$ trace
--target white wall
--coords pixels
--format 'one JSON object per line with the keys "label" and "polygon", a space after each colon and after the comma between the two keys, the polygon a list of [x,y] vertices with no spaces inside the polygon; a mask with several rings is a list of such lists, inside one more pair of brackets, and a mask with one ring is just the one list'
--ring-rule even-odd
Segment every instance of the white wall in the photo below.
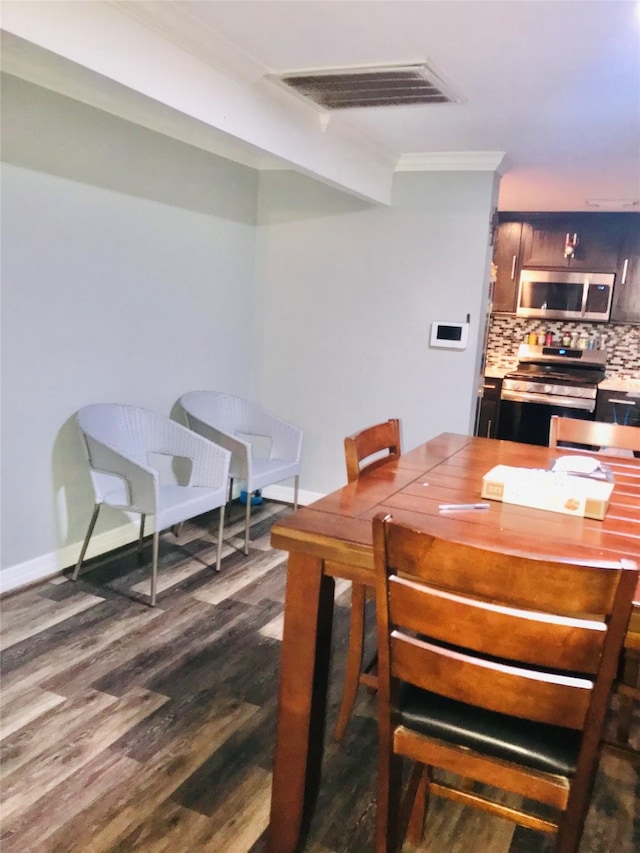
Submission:
{"label": "white wall", "polygon": [[[357,428],[391,416],[401,417],[406,449],[442,431],[471,432],[474,417],[481,329],[490,262],[489,221],[497,184],[491,172],[402,173],[396,177],[392,207],[375,207],[291,172],[254,172],[10,76],[3,82],[2,159],[2,589],[36,579],[75,563],[91,509],[91,492],[71,414],[86,403],[109,400],[134,403],[168,413],[183,391],[209,387],[252,396],[305,429],[301,489],[308,494],[325,493],[344,483],[342,438]],[[431,350],[427,341],[432,320],[462,320],[471,314],[469,348],[463,352]],[[104,512],[91,554],[118,545],[133,535],[122,515]]]}
{"label": "white wall", "polygon": [[[260,385],[264,402],[305,428],[304,486],[325,493],[344,483],[343,436],[364,426],[394,416],[401,417],[405,450],[443,431],[472,433],[490,264],[489,222],[498,182],[489,172],[398,173],[391,208],[368,206],[295,174],[261,173],[257,271],[262,299],[263,337],[261,344]],[[469,345],[465,351],[439,350],[429,348],[430,323],[435,320],[463,321],[471,314]]]}
{"label": "white wall", "polygon": [[[4,81],[2,112],[2,519],[3,589],[74,563],[91,511],[91,494],[71,416],[81,406],[98,400],[137,403],[168,414],[182,392],[204,386],[253,394],[255,217],[257,198],[257,173],[10,77]],[[125,523],[126,517],[104,510],[98,533]],[[119,543],[117,534],[102,544]]]}

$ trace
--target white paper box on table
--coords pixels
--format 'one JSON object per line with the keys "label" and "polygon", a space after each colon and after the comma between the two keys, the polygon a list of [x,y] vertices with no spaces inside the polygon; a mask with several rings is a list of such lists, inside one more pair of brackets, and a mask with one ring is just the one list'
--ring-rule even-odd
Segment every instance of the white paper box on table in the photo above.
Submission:
{"label": "white paper box on table", "polygon": [[485,474],[482,481],[481,497],[493,500],[581,517],[586,517],[600,520],[605,517],[614,485],[613,483],[544,470],[498,465]]}

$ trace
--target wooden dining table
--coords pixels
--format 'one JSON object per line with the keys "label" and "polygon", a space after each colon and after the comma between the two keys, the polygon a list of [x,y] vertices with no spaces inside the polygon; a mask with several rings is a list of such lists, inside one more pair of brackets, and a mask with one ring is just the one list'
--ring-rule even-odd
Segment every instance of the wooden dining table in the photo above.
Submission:
{"label": "wooden dining table", "polygon": [[[343,578],[373,586],[372,518],[380,512],[444,538],[488,548],[558,560],[604,560],[628,557],[640,561],[640,459],[607,455],[606,460],[614,476],[614,488],[605,518],[601,521],[490,500],[490,509],[442,512],[439,505],[480,503],[482,476],[498,464],[547,470],[558,457],[579,451],[444,433],[275,524],[270,534],[273,547],[289,551],[281,659],[278,714],[268,845],[269,853],[293,853],[303,842],[320,784],[334,599],[334,578]],[[640,636],[640,587],[636,593],[628,635],[637,641]]]}

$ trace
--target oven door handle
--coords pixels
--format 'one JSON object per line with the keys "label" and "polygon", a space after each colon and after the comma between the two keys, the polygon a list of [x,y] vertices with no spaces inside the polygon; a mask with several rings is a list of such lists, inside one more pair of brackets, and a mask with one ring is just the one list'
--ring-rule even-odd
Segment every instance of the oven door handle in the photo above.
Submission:
{"label": "oven door handle", "polygon": [[584,410],[590,412],[595,411],[595,400],[584,398],[570,397],[530,392],[523,392],[503,390],[501,394],[501,400],[517,402],[539,404]]}

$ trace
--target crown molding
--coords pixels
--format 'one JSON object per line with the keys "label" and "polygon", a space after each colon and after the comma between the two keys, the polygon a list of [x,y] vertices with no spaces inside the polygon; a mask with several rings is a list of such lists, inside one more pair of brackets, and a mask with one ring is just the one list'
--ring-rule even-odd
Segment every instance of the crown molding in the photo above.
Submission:
{"label": "crown molding", "polygon": [[450,152],[425,152],[404,154],[400,156],[395,168],[395,172],[404,171],[490,171],[502,174],[505,166],[505,152],[495,151],[454,151]]}
{"label": "crown molding", "polygon": [[[151,10],[117,2],[73,3],[60,1],[55,3],[11,3],[8,18],[3,8],[2,37],[2,65],[8,73],[216,154],[258,169],[293,169],[370,203],[390,205],[396,154],[371,141],[340,115],[326,123],[317,112],[273,86],[263,75],[254,80],[255,67],[249,73],[250,80],[232,76],[168,40],[158,29],[166,31],[166,17],[175,11],[171,2],[158,28],[133,19],[148,16]],[[184,31],[180,31],[180,42],[185,46]],[[134,55],[136,62],[124,61]]]}
{"label": "crown molding", "polygon": [[179,4],[172,0],[105,0],[106,4],[195,58],[213,68],[236,79],[248,82],[258,81],[271,70],[192,16],[186,3]]}

